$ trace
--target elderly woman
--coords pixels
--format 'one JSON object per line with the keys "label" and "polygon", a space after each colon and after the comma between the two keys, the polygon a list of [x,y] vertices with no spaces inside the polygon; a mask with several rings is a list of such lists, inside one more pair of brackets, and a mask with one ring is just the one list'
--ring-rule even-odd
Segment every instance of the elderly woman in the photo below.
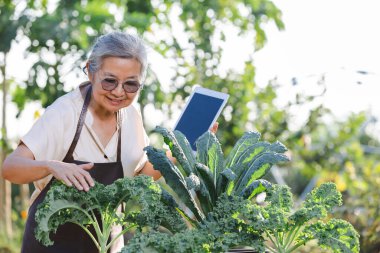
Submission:
{"label": "elderly woman", "polygon": [[[90,253],[98,251],[87,234],[77,226],[69,223],[62,226],[53,238],[55,245],[48,247],[43,246],[34,238],[35,220],[35,214],[37,206],[44,198],[49,188],[53,177],[64,182],[67,186],[73,186],[80,190],[88,191],[90,187],[94,185],[94,179],[104,184],[109,184],[122,177],[131,177],[140,173],[152,176],[156,179],[160,177],[159,172],[154,170],[143,150],[149,143],[138,108],[133,103],[142,87],[142,82],[147,66],[147,54],[143,41],[138,37],[119,32],[113,32],[98,38],[92,50],[85,68],[88,75],[89,81],[82,84],[76,89],[56,100],[45,112],[21,140],[19,146],[4,161],[2,173],[4,178],[14,183],[20,184],[34,182],[36,189],[33,195],[23,239],[22,252],[26,253],[37,252],[71,253],[80,252]],[[122,239],[110,252],[118,252],[123,245]]]}

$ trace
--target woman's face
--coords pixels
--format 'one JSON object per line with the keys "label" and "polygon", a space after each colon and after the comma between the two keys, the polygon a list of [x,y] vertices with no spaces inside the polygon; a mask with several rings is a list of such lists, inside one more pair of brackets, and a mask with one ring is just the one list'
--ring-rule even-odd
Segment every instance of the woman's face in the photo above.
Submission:
{"label": "woman's face", "polygon": [[[88,76],[93,86],[93,96],[91,102],[93,103],[95,111],[101,111],[107,113],[112,113],[116,112],[120,109],[129,106],[137,95],[139,91],[132,93],[127,93],[123,88],[123,84],[127,81],[136,81],[140,83],[140,76],[141,64],[135,59],[130,59],[115,57],[108,57],[103,59],[102,67],[95,73]],[[103,89],[102,82],[117,83],[116,88],[110,91]]]}

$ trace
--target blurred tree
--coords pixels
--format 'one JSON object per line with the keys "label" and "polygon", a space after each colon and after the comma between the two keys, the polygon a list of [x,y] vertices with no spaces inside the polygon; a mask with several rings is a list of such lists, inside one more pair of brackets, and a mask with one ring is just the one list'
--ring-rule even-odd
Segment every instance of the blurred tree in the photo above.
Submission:
{"label": "blurred tree", "polygon": [[[25,13],[16,10],[16,4],[9,0],[0,2],[0,38],[1,36],[0,51],[1,58],[0,67],[0,75],[2,80],[1,84],[2,98],[2,115],[1,138],[1,154],[0,161],[1,165],[10,149],[8,144],[6,119],[7,107],[7,101],[8,91],[12,80],[8,79],[7,72],[7,56],[11,48],[12,42],[17,39],[17,34],[20,30],[24,29],[28,19]],[[11,238],[13,234],[11,214],[12,210],[11,188],[11,184],[0,177],[0,233],[8,236]]]}
{"label": "blurred tree", "polygon": [[[152,8],[149,1],[107,1],[46,1],[48,6],[50,6],[50,11],[46,12],[41,15],[37,12],[35,13],[36,19],[30,23],[29,29],[27,34],[30,41],[30,45],[26,51],[31,55],[36,55],[38,59],[34,64],[30,72],[29,78],[24,85],[18,86],[13,95],[13,100],[17,105],[21,113],[27,101],[39,100],[44,108],[60,96],[66,93],[64,85],[67,77],[74,74],[78,77],[82,73],[81,70],[86,58],[86,53],[96,37],[105,32],[130,27],[140,32],[144,31],[148,28],[152,14]],[[78,84],[71,84],[69,85],[75,86]]]}
{"label": "blurred tree", "polygon": [[[278,29],[283,29],[284,25],[281,20],[281,12],[271,1],[265,0],[241,1],[221,1],[217,0],[197,1],[179,0],[181,1],[167,1],[157,4],[157,8],[165,15],[158,15],[157,24],[151,29],[158,41],[153,48],[166,57],[174,60],[174,71],[172,92],[168,95],[171,101],[182,104],[184,100],[191,92],[191,87],[198,83],[204,87],[229,93],[230,97],[222,116],[218,121],[223,132],[222,140],[228,151],[238,138],[247,130],[253,128],[249,116],[250,110],[247,106],[259,92],[254,80],[255,74],[255,69],[252,62],[252,55],[254,51],[263,47],[266,41],[266,36],[262,27],[267,23],[274,22]],[[252,41],[252,50],[247,52],[246,62],[242,75],[234,69],[225,70],[220,67],[223,60],[222,56],[225,50],[223,46],[228,39],[235,39],[230,35],[231,31],[236,31],[236,36]],[[171,36],[161,36],[159,31],[167,31]],[[170,107],[164,114],[171,115]],[[235,50],[241,50],[237,44]],[[175,108],[174,104],[171,108]]]}
{"label": "blurred tree", "polygon": [[[85,52],[99,34],[115,29],[133,29],[143,34],[155,50],[175,62],[173,81],[170,87],[170,94],[165,94],[159,87],[159,82],[151,70],[145,82],[149,84],[142,90],[140,101],[141,105],[154,104],[156,108],[162,108],[164,115],[171,115],[172,111],[190,94],[192,85],[199,84],[205,87],[230,93],[229,107],[221,120],[221,124],[226,131],[225,141],[227,146],[232,144],[244,131],[250,110],[245,106],[255,95],[254,68],[250,60],[246,64],[245,75],[238,74],[233,71],[222,74],[218,68],[221,62],[222,48],[220,41],[224,41],[229,35],[223,30],[223,26],[231,26],[240,34],[255,39],[252,48],[260,49],[267,40],[262,25],[274,20],[278,28],[282,29],[281,12],[269,0],[241,1],[164,1],[120,1],[59,1],[53,10],[41,15],[31,23],[28,35],[31,43],[28,52],[38,55],[38,61],[33,65],[29,78],[23,87],[19,85],[14,94],[13,99],[21,111],[28,100],[40,100],[45,108],[58,97],[65,93],[64,84],[66,73],[80,73],[80,66],[86,58]],[[182,32],[175,31],[177,26],[184,27]],[[174,17],[179,11],[179,17]]]}

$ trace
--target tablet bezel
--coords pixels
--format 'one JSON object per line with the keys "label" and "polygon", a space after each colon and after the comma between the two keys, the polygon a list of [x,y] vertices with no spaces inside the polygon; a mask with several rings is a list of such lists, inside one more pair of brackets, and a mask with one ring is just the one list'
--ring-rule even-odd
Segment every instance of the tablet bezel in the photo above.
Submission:
{"label": "tablet bezel", "polygon": [[196,93],[220,99],[224,100],[223,101],[219,109],[215,115],[211,123],[208,128],[209,129],[211,128],[216,121],[220,114],[226,104],[229,97],[229,94],[213,90],[212,90],[198,86],[193,91],[188,99],[184,108],[181,113],[181,114],[178,119],[174,126],[173,130],[175,130],[182,117],[186,111],[188,106],[190,103],[193,97]]}

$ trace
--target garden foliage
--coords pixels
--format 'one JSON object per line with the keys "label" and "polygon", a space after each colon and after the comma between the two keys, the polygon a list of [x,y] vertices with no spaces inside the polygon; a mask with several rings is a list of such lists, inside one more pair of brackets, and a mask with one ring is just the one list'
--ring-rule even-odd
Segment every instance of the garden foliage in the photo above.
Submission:
{"label": "garden foliage", "polygon": [[[89,192],[80,191],[73,187],[69,187],[59,181],[54,181],[44,200],[39,206],[36,215],[36,221],[38,225],[35,232],[36,238],[45,245],[51,245],[54,243],[49,237],[51,233],[55,233],[60,225],[69,222],[73,223],[79,226],[87,232],[101,253],[106,252],[118,237],[122,235],[129,230],[136,227],[140,229],[147,226],[153,229],[162,227],[174,233],[186,228],[185,224],[179,215],[171,205],[170,197],[165,195],[161,190],[158,184],[154,183],[152,178],[145,176],[139,176],[131,179],[127,178],[119,179],[112,184],[107,186],[96,182],[94,187],[90,188]],[[108,241],[111,232],[111,228],[116,225],[122,225],[123,229],[112,241]],[[94,228],[95,234],[91,233],[89,229],[90,225]],[[121,205],[124,205],[125,209],[119,212]]]}

